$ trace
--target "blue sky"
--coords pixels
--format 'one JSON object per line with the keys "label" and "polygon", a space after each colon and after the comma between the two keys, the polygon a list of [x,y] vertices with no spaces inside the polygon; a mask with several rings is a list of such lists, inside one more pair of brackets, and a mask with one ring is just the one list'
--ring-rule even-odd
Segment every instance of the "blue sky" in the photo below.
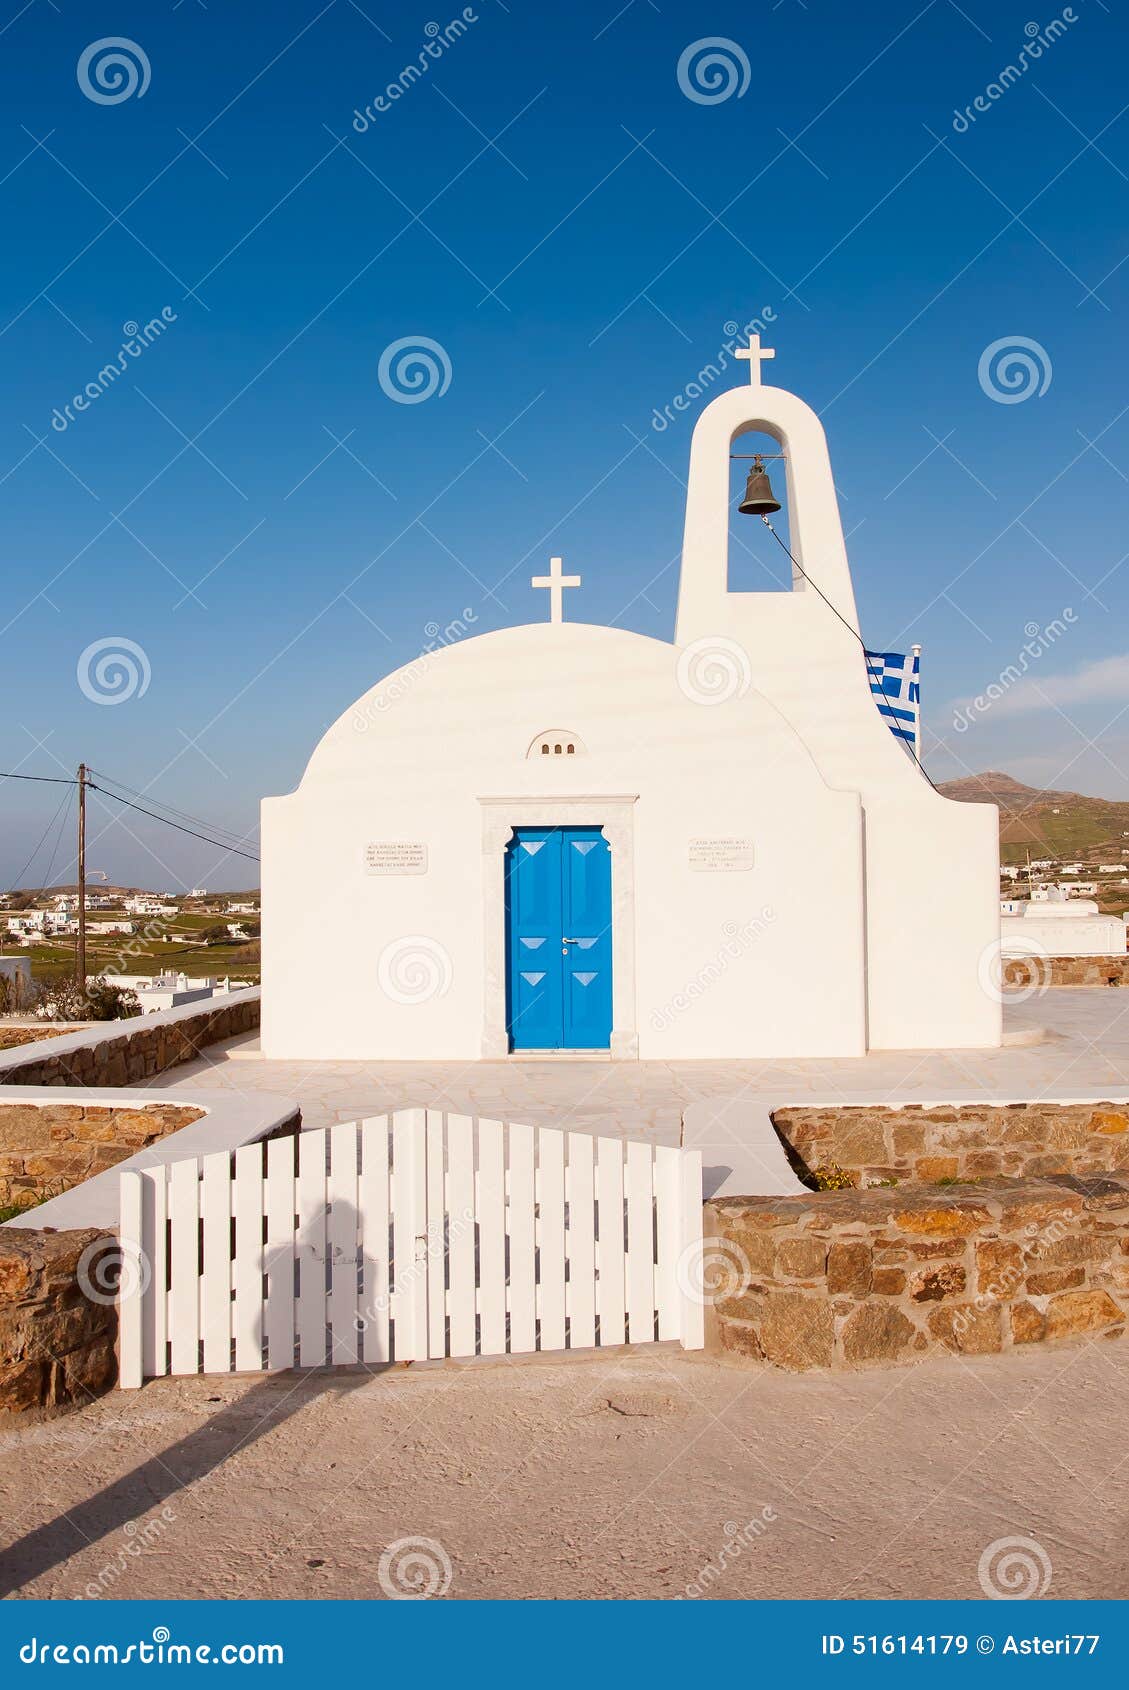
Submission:
{"label": "blue sky", "polygon": [[[1044,12],[1003,0],[936,0],[848,9],[825,0],[783,0],[777,7],[478,0],[465,27],[383,111],[372,102],[462,10],[363,0],[114,4],[12,0],[0,23],[0,207],[7,239],[0,288],[0,474],[5,546],[3,767],[52,775],[85,760],[148,797],[253,839],[260,796],[292,788],[322,730],[366,688],[469,610],[479,632],[545,615],[527,580],[555,550],[585,578],[570,615],[671,637],[688,443],[699,400],[660,433],[652,422],[743,322],[771,312],[772,378],[813,403],[828,431],[865,635],[872,646],[923,643],[928,766],[936,779],[997,766],[1032,782],[1129,797],[1129,637],[1125,633],[1129,444],[1124,325],[1129,286],[1129,128],[1124,87],[1125,23],[1100,0]],[[92,865],[136,883],[248,885],[258,869],[131,813],[125,828],[94,798]],[[63,790],[6,782],[0,831],[0,881],[18,873]],[[380,355],[397,340],[437,342],[445,391],[406,405],[381,389]],[[133,42],[133,93],[92,100],[79,81],[84,50],[111,37]],[[114,706],[99,699],[90,646],[127,639],[144,686]],[[981,363],[987,347],[1033,341],[1033,390],[1018,402]],[[958,731],[953,718],[1067,610],[1020,681]],[[162,326],[83,412],[64,409],[121,352],[128,324]],[[684,50],[712,36],[727,42],[734,86],[693,82],[700,53],[677,75]],[[1035,58],[1022,50],[1053,21],[1056,39]],[[996,99],[984,93],[1006,66],[1024,64]],[[63,836],[53,874],[73,876]]]}

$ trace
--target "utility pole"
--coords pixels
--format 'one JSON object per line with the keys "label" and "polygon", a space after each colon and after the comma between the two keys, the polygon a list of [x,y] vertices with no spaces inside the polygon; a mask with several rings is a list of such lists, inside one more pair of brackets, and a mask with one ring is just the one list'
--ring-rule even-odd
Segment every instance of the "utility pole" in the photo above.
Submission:
{"label": "utility pole", "polygon": [[76,950],[76,982],[79,990],[84,996],[86,989],[86,796],[87,774],[85,763],[80,763],[78,770],[78,842],[77,865],[78,905],[78,928]]}

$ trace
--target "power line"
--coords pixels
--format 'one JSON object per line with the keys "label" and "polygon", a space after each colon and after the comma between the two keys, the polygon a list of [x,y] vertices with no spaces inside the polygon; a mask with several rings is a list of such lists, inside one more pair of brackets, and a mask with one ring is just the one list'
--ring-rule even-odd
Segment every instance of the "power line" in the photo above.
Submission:
{"label": "power line", "polygon": [[[805,579],[858,643],[863,653],[865,665],[867,654],[867,647],[859,632],[807,573],[773,526],[767,515],[762,515],[762,520],[801,576]],[[914,761],[935,792],[939,790],[921,761],[920,757],[915,754]]]}
{"label": "power line", "polygon": [[[49,820],[39,840],[16,878],[12,881],[12,891],[19,890],[24,877],[38,854],[66,804],[70,795],[64,794],[56,810]],[[71,782],[67,784],[73,785],[77,783]]]}
{"label": "power line", "polygon": [[71,777],[45,777],[17,772],[0,772],[0,779],[19,779],[43,783],[62,784],[74,787],[78,784],[77,780]]}
{"label": "power line", "polygon": [[239,855],[255,862],[260,862],[259,856],[204,834],[194,829],[185,827],[156,812],[134,803],[92,781],[87,781],[88,790],[98,791],[129,809],[134,810],[186,834],[202,840],[229,854]]}
{"label": "power line", "polygon": [[90,768],[88,773],[109,784],[103,790],[125,802],[120,793],[128,794],[132,800],[144,799],[158,810],[168,812],[170,816],[186,824],[194,824],[198,827],[223,834],[241,846],[247,836],[218,824],[214,824],[207,820],[132,788],[125,782]]}

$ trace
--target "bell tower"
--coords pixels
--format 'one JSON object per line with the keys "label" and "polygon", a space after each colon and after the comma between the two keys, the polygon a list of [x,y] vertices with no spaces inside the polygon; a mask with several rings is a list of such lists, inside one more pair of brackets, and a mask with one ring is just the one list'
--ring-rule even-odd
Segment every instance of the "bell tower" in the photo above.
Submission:
{"label": "bell tower", "polygon": [[[819,600],[805,576],[815,583],[848,624],[858,631],[857,615],[825,435],[816,413],[794,394],[762,383],[762,363],[776,355],[754,335],[748,347],[737,350],[736,357],[749,361],[749,384],[722,393],[707,406],[696,424],[692,440],[676,634],[678,646],[731,628],[745,600],[758,618],[764,611],[775,622],[783,607],[768,608],[764,601],[784,599],[792,625],[804,618],[811,599]],[[792,551],[803,572],[793,570],[793,593],[732,593],[728,585],[730,454],[734,441],[750,431],[766,433],[778,443],[787,465],[787,498]],[[834,614],[822,603],[823,612],[834,621]]]}

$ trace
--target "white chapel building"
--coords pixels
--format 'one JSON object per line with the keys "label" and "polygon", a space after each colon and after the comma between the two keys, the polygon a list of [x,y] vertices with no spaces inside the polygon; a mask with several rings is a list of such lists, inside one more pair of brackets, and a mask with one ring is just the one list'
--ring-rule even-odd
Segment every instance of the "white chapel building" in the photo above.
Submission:
{"label": "white chapel building", "polygon": [[[985,965],[999,943],[997,810],[940,798],[888,729],[871,696],[825,434],[813,410],[792,393],[762,383],[762,348],[748,348],[750,381],[713,399],[694,427],[675,641],[564,619],[563,596],[577,585],[552,559],[549,619],[448,644],[381,681],[324,734],[295,793],[264,800],[262,816],[262,1048],[269,1058],[472,1060],[586,1052],[616,1060],[857,1057],[872,1049],[996,1046],[1002,1013]],[[786,460],[790,541],[797,563],[791,591],[731,592],[728,583],[730,453],[749,430],[772,436]],[[330,977],[311,966],[329,931],[344,934]]]}

